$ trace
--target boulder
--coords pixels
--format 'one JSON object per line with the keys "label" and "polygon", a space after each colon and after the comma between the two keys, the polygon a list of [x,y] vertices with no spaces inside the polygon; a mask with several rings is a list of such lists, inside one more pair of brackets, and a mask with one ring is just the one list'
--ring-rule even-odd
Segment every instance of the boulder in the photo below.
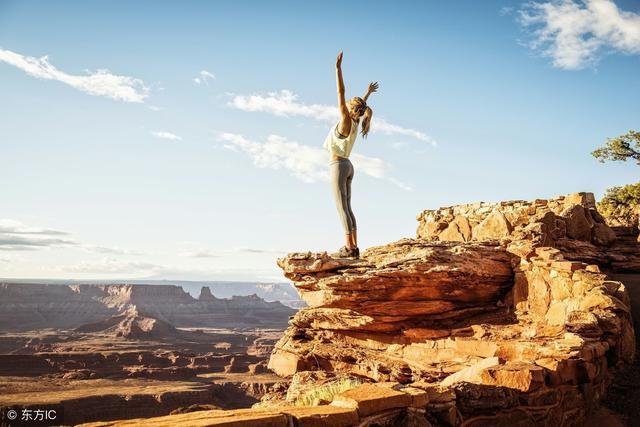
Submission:
{"label": "boulder", "polygon": [[450,375],[440,382],[441,387],[449,387],[459,382],[465,382],[470,383],[483,384],[488,382],[488,374],[486,371],[487,368],[496,366],[500,364],[498,357],[489,357],[456,372]]}
{"label": "boulder", "polygon": [[591,240],[591,229],[593,225],[593,220],[587,216],[585,208],[581,205],[571,205],[562,212],[561,215],[565,219],[567,236],[570,238],[587,242]]}
{"label": "boulder", "polygon": [[477,240],[490,240],[494,239],[498,240],[508,238],[513,228],[503,213],[497,210],[494,210],[481,222],[473,230],[473,237]]}
{"label": "boulder", "polygon": [[610,227],[603,223],[595,223],[592,232],[592,240],[594,244],[604,246],[609,246],[615,242],[617,237],[614,231]]}
{"label": "boulder", "polygon": [[413,400],[408,394],[395,390],[391,388],[381,387],[371,384],[364,384],[357,387],[339,394],[333,398],[331,405],[336,407],[356,409],[360,417],[366,417],[372,414],[389,409],[405,407],[409,406]]}
{"label": "boulder", "polygon": [[454,218],[454,220],[449,223],[446,229],[439,234],[439,240],[444,241],[460,241],[462,242],[469,241],[471,237],[471,228],[468,221],[464,216],[459,215]]}

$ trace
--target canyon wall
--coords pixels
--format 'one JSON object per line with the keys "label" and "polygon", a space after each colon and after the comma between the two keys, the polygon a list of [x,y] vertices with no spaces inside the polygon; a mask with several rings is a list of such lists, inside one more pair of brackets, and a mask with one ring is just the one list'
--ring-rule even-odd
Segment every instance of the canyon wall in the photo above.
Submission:
{"label": "canyon wall", "polygon": [[134,308],[139,314],[170,324],[175,327],[203,327],[224,328],[247,327],[282,328],[286,326],[286,320],[296,311],[277,302],[267,302],[254,295],[224,299],[217,299],[205,291],[202,298],[196,300],[179,286],[167,285],[73,285],[0,283],[0,331],[23,331],[48,328],[61,329],[77,328],[85,324],[93,324],[121,316]]}

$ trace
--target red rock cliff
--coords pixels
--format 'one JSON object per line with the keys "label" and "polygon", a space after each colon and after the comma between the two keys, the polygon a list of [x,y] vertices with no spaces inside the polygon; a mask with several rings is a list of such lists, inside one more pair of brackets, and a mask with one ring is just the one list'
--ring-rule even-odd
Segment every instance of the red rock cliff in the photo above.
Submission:
{"label": "red rock cliff", "polygon": [[364,251],[360,260],[334,259],[324,253],[293,253],[277,261],[287,278],[291,279],[309,308],[298,311],[271,356],[269,367],[285,377],[313,369],[360,376],[379,382],[386,381],[428,385],[451,397],[431,408],[445,424],[484,422],[486,426],[516,420],[523,425],[573,425],[586,417],[603,396],[614,372],[627,366],[634,359],[635,341],[627,292],[622,282],[610,280],[601,270],[640,270],[638,247],[621,251],[615,231],[607,226],[595,208],[592,194],[581,193],[550,200],[516,201],[493,204],[479,203],[426,211],[419,215],[418,239],[406,239]]}

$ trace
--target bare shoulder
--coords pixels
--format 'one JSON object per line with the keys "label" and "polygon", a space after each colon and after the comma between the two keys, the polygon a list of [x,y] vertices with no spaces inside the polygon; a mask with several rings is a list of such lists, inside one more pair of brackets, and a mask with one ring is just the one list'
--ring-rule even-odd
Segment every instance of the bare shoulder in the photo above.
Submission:
{"label": "bare shoulder", "polygon": [[344,138],[346,138],[350,133],[352,129],[352,121],[350,117],[345,118],[341,118],[340,122],[337,124],[336,129],[339,137]]}

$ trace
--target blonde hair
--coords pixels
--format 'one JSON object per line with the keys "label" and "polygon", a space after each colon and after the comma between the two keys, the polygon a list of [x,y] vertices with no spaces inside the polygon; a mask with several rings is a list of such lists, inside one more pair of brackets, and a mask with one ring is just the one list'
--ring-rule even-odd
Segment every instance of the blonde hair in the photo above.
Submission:
{"label": "blonde hair", "polygon": [[363,138],[366,138],[368,134],[370,129],[370,125],[372,117],[372,110],[361,97],[353,97],[350,101],[354,104],[353,107],[354,112],[356,113],[358,118],[363,117],[361,125],[361,133]]}

